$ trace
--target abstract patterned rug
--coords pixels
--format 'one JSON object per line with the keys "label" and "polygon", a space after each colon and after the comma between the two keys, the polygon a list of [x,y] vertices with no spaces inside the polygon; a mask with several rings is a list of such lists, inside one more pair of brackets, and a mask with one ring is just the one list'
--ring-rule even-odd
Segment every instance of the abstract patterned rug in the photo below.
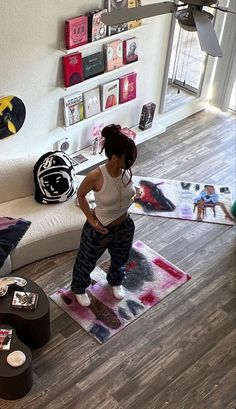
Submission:
{"label": "abstract patterned rug", "polygon": [[188,182],[182,181],[161,179],[133,176],[133,180],[139,195],[128,211],[131,213],[172,218],[176,218],[232,225],[235,223],[230,211],[232,204],[232,192],[230,187],[225,185],[221,186],[217,185]]}
{"label": "abstract patterned rug", "polygon": [[123,283],[126,290],[125,298],[121,301],[118,301],[113,297],[111,288],[106,281],[106,272],[109,267],[109,259],[102,263],[99,268],[97,266],[91,275],[94,284],[89,286],[88,293],[92,304],[88,307],[82,307],[77,303],[73,294],[70,290],[70,283],[50,296],[50,298],[99,342],[103,343],[136,319],[152,307],[157,304],[164,298],[191,278],[190,276],[172,264],[149,247],[140,241],[136,241],[133,245],[129,260],[126,266],[126,277]]}

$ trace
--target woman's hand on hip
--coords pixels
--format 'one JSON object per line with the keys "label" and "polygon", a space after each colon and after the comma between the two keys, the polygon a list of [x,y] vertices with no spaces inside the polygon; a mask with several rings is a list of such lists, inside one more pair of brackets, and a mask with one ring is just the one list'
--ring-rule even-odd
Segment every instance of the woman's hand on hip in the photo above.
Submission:
{"label": "woman's hand on hip", "polygon": [[88,220],[89,224],[97,231],[100,233],[105,234],[109,233],[108,232],[108,229],[102,225],[98,219],[94,219],[94,217],[92,220]]}

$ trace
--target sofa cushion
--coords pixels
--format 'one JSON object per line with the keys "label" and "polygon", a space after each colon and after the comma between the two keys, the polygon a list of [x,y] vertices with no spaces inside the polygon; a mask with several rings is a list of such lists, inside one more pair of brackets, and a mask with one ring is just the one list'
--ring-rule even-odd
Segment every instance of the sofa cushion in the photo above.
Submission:
{"label": "sofa cushion", "polygon": [[2,160],[0,162],[0,204],[15,199],[35,194],[34,193],[33,167],[38,157],[34,156],[30,156],[32,157],[21,158]]}
{"label": "sofa cushion", "polygon": [[0,213],[2,216],[19,217],[23,217],[32,222],[31,226],[22,239],[16,249],[11,252],[11,260],[13,270],[27,264],[40,259],[66,251],[72,250],[78,248],[82,227],[85,221],[85,217],[82,211],[76,204],[75,197],[64,203],[54,204],[49,206],[40,204],[35,201],[33,196],[29,196],[0,204]]}
{"label": "sofa cushion", "polygon": [[23,219],[18,218],[18,219],[6,217],[0,217],[0,269],[12,250],[16,247],[30,226],[31,222]]}
{"label": "sofa cushion", "polygon": [[35,188],[35,200],[40,203],[46,204],[61,203],[66,201],[75,194],[77,184],[75,170],[71,159],[65,152],[59,151],[55,151],[53,152],[48,152],[42,155],[35,164],[33,169]]}

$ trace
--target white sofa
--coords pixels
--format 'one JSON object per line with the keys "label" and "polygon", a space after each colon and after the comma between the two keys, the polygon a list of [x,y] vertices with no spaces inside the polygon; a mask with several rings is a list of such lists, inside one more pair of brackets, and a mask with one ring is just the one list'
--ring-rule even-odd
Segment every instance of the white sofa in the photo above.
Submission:
{"label": "white sofa", "polygon": [[[76,204],[75,196],[66,202],[58,204],[40,204],[35,201],[34,194],[33,167],[38,157],[27,157],[21,158],[5,160],[0,160],[0,216],[17,218],[22,217],[32,222],[29,228],[14,250],[11,251],[10,255],[0,270],[0,276],[5,275],[25,265],[41,259],[47,257],[67,251],[77,249],[79,244],[82,226],[85,220],[85,216],[81,210]],[[78,177],[78,185],[83,177],[83,176]]]}

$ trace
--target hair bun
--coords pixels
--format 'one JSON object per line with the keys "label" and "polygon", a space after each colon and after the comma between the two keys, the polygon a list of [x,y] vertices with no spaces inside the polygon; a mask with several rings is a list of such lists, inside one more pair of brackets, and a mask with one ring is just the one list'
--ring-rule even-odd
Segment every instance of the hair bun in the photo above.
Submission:
{"label": "hair bun", "polygon": [[119,125],[111,124],[103,128],[101,134],[102,132],[102,137],[106,138],[113,137],[120,134],[121,132],[121,126]]}

